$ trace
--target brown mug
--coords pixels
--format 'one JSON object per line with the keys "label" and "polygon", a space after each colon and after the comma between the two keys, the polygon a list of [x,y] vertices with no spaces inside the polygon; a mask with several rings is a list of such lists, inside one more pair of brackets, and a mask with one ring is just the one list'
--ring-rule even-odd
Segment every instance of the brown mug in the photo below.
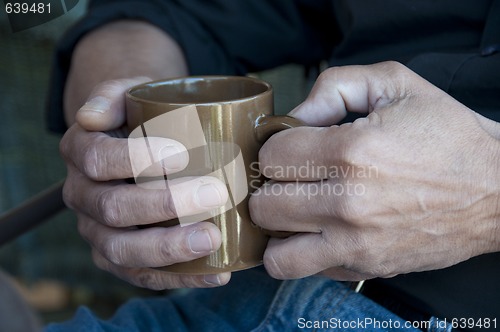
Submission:
{"label": "brown mug", "polygon": [[[193,216],[186,216],[152,225],[167,227],[178,224],[183,225],[199,221],[209,221],[218,226],[222,234],[222,243],[220,249],[206,257],[159,268],[173,273],[194,274],[213,274],[222,272],[242,270],[262,264],[263,255],[270,233],[255,225],[250,219],[248,205],[250,194],[264,183],[265,179],[260,173],[257,166],[258,152],[265,140],[278,131],[303,125],[301,121],[288,116],[273,116],[273,91],[271,85],[256,78],[233,76],[202,76],[200,77],[184,77],[146,83],[131,88],[126,94],[127,120],[131,138],[164,137],[176,140],[185,146],[189,154],[189,163],[186,169],[173,175],[165,176],[165,182],[195,176],[215,176],[226,184],[229,194],[229,198],[225,206],[206,213]],[[152,179],[136,174],[135,179],[137,184],[145,184]]]}

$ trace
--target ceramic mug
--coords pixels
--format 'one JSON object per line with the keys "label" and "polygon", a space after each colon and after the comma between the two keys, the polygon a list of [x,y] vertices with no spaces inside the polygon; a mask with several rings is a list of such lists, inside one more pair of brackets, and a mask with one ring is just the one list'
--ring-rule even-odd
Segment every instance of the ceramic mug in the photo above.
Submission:
{"label": "ceramic mug", "polygon": [[[215,176],[227,185],[229,198],[225,206],[205,213],[193,216],[186,216],[152,225],[170,227],[177,224],[184,225],[200,221],[209,221],[218,226],[222,234],[222,243],[220,249],[208,256],[185,262],[159,268],[168,272],[187,274],[213,274],[222,272],[242,270],[262,264],[263,256],[269,237],[269,233],[257,226],[251,221],[248,208],[248,201],[251,193],[261,186],[266,179],[258,171],[258,152],[265,140],[278,131],[303,125],[300,121],[288,116],[273,116],[273,91],[271,85],[256,78],[235,76],[202,76],[198,77],[183,77],[146,83],[134,87],[127,91],[126,98],[127,120],[131,138],[164,137],[176,140],[185,146],[189,154],[189,163],[185,170],[172,175],[165,175],[163,179],[167,189],[170,183],[199,176]],[[152,179],[141,175],[138,169],[135,179],[138,185],[147,185]]]}

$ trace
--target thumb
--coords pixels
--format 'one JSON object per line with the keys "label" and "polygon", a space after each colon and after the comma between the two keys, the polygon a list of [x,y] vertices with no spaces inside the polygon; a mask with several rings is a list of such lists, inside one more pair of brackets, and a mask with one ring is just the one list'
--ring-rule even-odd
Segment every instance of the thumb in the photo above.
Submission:
{"label": "thumb", "polygon": [[125,99],[124,93],[130,88],[134,86],[152,80],[147,77],[137,77],[128,79],[120,79],[105,81],[97,85],[93,90],[88,98],[86,103],[76,112],[76,120],[81,127],[89,131],[106,131],[116,129],[122,126],[126,122]]}
{"label": "thumb", "polygon": [[337,123],[345,117],[347,112],[368,113],[404,96],[406,77],[413,72],[397,62],[383,62],[373,65],[333,67],[328,69],[321,73],[306,100],[289,113],[290,116],[297,118],[312,126],[329,126]]}

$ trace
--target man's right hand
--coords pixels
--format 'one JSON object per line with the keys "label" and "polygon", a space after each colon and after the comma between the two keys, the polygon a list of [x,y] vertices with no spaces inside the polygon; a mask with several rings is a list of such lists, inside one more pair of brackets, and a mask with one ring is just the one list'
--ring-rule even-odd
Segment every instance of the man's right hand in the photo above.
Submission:
{"label": "man's right hand", "polygon": [[[127,139],[113,137],[104,132],[117,129],[125,125],[124,92],[132,86],[144,82],[148,78],[135,78],[109,81],[99,84],[76,115],[76,123],[71,126],[62,139],[60,149],[69,170],[64,188],[64,199],[66,204],[77,213],[79,233],[90,243],[96,265],[135,285],[157,290],[170,288],[193,287],[212,287],[226,284],[230,278],[230,272],[214,275],[185,275],[171,274],[154,268],[192,260],[210,254],[221,246],[221,235],[219,229],[211,223],[202,222],[186,226],[137,228],[138,225],[150,224],[175,218],[177,212],[187,215],[203,212],[225,203],[228,195],[225,185],[215,178],[201,177],[198,182],[190,181],[174,189],[181,191],[178,196],[187,199],[182,204],[183,211],[176,211],[173,205],[171,191],[146,189],[124,181],[133,176],[130,160],[132,153],[134,160],[141,159],[141,155],[149,152],[129,147]],[[188,164],[186,149],[178,142],[165,138],[149,139],[151,152],[161,154],[163,168],[169,173],[179,172]]]}

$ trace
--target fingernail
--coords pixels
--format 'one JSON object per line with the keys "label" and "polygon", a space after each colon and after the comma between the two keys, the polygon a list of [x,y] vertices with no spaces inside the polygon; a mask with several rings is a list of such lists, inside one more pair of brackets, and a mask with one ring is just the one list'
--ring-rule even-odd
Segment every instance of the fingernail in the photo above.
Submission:
{"label": "fingernail", "polygon": [[199,187],[196,193],[196,200],[200,206],[204,207],[213,208],[221,206],[225,203],[227,199],[222,198],[226,195],[222,195],[219,188],[213,184],[204,184]]}
{"label": "fingernail", "polygon": [[111,101],[107,98],[101,96],[97,96],[90,100],[85,103],[80,109],[80,111],[91,111],[96,112],[103,113],[109,109],[111,105]]}
{"label": "fingernail", "polygon": [[160,160],[162,167],[166,170],[174,171],[182,169],[186,166],[187,163],[186,152],[173,145],[168,145],[161,148],[158,154],[158,159]]}
{"label": "fingernail", "polygon": [[209,284],[210,285],[221,285],[221,281],[219,277],[220,276],[216,274],[214,275],[205,275],[204,278],[205,283]]}
{"label": "fingernail", "polygon": [[188,239],[189,246],[191,250],[195,253],[209,252],[213,251],[213,246],[211,238],[208,231],[206,230],[199,230],[192,233],[191,233]]}

